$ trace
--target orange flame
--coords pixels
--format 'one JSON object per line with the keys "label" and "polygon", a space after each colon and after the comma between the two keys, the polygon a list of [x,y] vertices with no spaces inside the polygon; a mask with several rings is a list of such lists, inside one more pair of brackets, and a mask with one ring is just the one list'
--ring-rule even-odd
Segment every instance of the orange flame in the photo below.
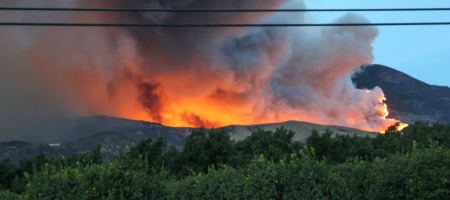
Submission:
{"label": "orange flame", "polygon": [[397,128],[398,131],[400,131],[409,126],[408,124],[404,123],[400,123],[398,127]]}
{"label": "orange flame", "polygon": [[[399,122],[398,120],[386,118],[389,114],[387,106],[384,102],[386,98],[381,91],[377,100],[378,106],[374,108],[377,116],[378,123],[372,127],[366,125],[370,117],[362,116],[358,111],[351,111],[346,115],[347,119],[344,123],[334,124],[313,111],[297,110],[289,109],[285,104],[273,104],[277,112],[265,115],[257,112],[264,109],[256,106],[262,106],[257,101],[264,96],[255,99],[244,96],[240,96],[220,90],[212,94],[203,95],[199,98],[194,98],[188,93],[183,93],[187,88],[182,83],[192,80],[182,80],[183,76],[165,77],[159,81],[165,83],[158,86],[148,87],[144,98],[153,98],[152,95],[159,97],[158,103],[145,109],[140,101],[143,92],[136,85],[144,81],[127,78],[114,80],[117,87],[111,89],[111,94],[98,92],[108,87],[108,80],[100,80],[101,76],[91,74],[92,72],[83,70],[75,71],[71,70],[67,78],[81,73],[85,78],[85,85],[80,83],[75,77],[73,81],[79,94],[78,102],[84,102],[91,105],[89,110],[80,110],[77,114],[82,115],[97,114],[137,120],[156,122],[166,126],[181,127],[202,127],[210,128],[231,125],[245,125],[283,122],[292,120],[329,125],[349,126],[363,130],[383,133],[390,126]],[[400,123],[398,130],[405,128],[408,124]],[[360,90],[364,94],[374,92],[369,90]],[[199,92],[192,88],[189,92]]]}
{"label": "orange flame", "polygon": [[[383,93],[383,95],[379,100],[379,102],[383,104],[384,109],[383,110],[383,117],[381,117],[387,121],[394,122],[395,122],[396,129],[397,131],[401,131],[402,130],[408,126],[408,124],[399,122],[398,120],[392,119],[386,119],[386,118],[389,114],[388,109],[387,111],[387,106],[384,102],[386,101],[386,98]],[[384,129],[383,131],[380,131],[380,133],[385,133]]]}

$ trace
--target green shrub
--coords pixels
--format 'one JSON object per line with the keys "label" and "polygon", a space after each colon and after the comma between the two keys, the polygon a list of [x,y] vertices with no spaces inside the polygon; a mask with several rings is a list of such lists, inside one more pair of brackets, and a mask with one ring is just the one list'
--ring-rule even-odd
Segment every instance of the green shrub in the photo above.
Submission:
{"label": "green shrub", "polygon": [[171,193],[172,199],[239,199],[239,194],[234,192],[235,187],[240,187],[240,180],[238,176],[237,171],[230,167],[224,165],[224,168],[220,170],[215,170],[213,167],[209,168],[209,171],[207,175],[201,173],[197,174],[193,174],[180,181],[174,181],[168,184],[168,189]]}
{"label": "green shrub", "polygon": [[326,163],[326,159],[321,162],[314,158],[314,150],[310,149],[313,153],[309,153],[308,149],[297,154],[292,154],[290,163],[284,159],[277,163],[268,160],[262,155],[245,167],[236,170],[228,166],[224,166],[218,170],[210,168],[208,174],[193,174],[180,181],[175,181],[168,184],[168,189],[172,195],[171,199],[374,199],[447,199],[450,194],[450,150],[441,149],[436,144],[429,149],[423,150],[413,148],[412,154],[395,154],[385,158],[376,158],[372,161],[362,160],[358,158],[348,159],[345,163],[331,165]]}
{"label": "green shrub", "polygon": [[169,184],[169,190],[171,191],[173,199],[344,199],[348,197],[346,189],[341,178],[329,172],[329,166],[324,162],[318,162],[313,159],[311,154],[300,151],[300,155],[296,154],[292,154],[292,159],[288,164],[285,159],[277,163],[268,160],[262,155],[246,167],[236,170],[226,166],[218,171],[211,167],[208,174],[194,174],[180,181]]}
{"label": "green shrub", "polygon": [[113,162],[106,162],[102,164],[95,164],[83,166],[78,163],[77,167],[70,166],[65,168],[60,168],[45,166],[44,170],[31,176],[25,175],[30,181],[26,187],[26,199],[161,199],[166,198],[168,194],[163,183],[167,176],[165,173],[155,173],[148,174],[145,163],[136,159],[134,163],[126,162],[117,159]]}
{"label": "green shrub", "polygon": [[333,173],[339,174],[345,181],[346,186],[354,198],[359,199],[447,199],[450,194],[450,150],[445,150],[437,146],[437,143],[429,142],[433,145],[428,149],[421,150],[416,148],[416,144],[414,141],[414,146],[411,154],[403,155],[399,154],[395,154],[385,158],[377,158],[372,162],[363,161],[358,159],[350,160],[345,163],[333,166]]}
{"label": "green shrub", "polygon": [[0,162],[0,190],[9,189],[11,188],[11,183],[14,179],[16,175],[16,167],[13,163],[12,165],[10,159],[6,158]]}
{"label": "green shrub", "polygon": [[345,180],[345,187],[348,188],[349,192],[354,199],[410,199],[411,195],[405,183],[408,179],[408,175],[405,170],[408,164],[408,160],[405,156],[395,155],[388,158],[376,158],[372,163],[364,160],[356,159],[349,160],[345,163],[334,165],[332,171]]}
{"label": "green shrub", "polygon": [[444,150],[438,146],[437,142],[432,142],[430,138],[431,148],[423,150],[418,150],[416,147],[416,143],[414,142],[413,152],[408,156],[409,160],[407,171],[409,175],[409,180],[405,182],[416,199],[447,199],[450,195],[450,150]]}
{"label": "green shrub", "polygon": [[3,200],[23,200],[23,199],[20,195],[12,193],[9,191],[0,191],[0,199]]}

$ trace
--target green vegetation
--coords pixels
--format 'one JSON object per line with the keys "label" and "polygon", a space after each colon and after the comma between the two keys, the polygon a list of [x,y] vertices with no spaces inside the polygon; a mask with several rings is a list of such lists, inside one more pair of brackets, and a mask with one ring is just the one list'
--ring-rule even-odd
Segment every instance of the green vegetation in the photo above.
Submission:
{"label": "green vegetation", "polygon": [[179,151],[173,147],[167,147],[167,142],[160,136],[154,142],[152,138],[142,141],[111,159],[101,160],[100,146],[89,153],[75,154],[67,158],[63,156],[49,160],[42,155],[31,158],[17,165],[13,164],[6,158],[0,164],[0,199],[447,199],[450,194],[450,126],[436,123],[431,126],[423,122],[417,122],[403,130],[403,134],[397,131],[395,126],[389,128],[385,134],[381,134],[374,138],[343,135],[334,135],[330,131],[320,134],[314,129],[306,141],[307,146],[291,141],[294,133],[281,127],[274,132],[259,129],[242,141],[233,141],[224,129],[215,129],[207,131],[203,128],[195,130],[187,138],[183,151]]}

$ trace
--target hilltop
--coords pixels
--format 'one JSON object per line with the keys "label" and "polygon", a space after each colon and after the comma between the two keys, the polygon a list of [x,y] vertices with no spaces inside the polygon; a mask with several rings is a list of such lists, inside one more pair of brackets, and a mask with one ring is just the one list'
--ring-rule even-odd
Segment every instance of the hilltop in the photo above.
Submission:
{"label": "hilltop", "polygon": [[383,91],[387,99],[386,103],[388,107],[389,114],[388,118],[393,118],[401,120],[403,122],[411,124],[417,121],[428,121],[432,123],[438,121],[449,124],[450,122],[450,88],[445,86],[437,86],[427,84],[404,73],[386,66],[376,64],[369,66],[363,66],[361,72],[353,75],[352,80],[358,89],[371,89],[378,85]]}

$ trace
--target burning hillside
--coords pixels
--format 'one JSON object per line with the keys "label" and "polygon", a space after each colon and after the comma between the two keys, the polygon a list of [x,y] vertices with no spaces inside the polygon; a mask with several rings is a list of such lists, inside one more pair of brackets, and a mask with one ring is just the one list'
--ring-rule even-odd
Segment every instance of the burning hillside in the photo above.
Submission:
{"label": "burning hillside", "polygon": [[[386,119],[387,109],[383,102],[384,94],[379,87],[368,92],[355,89],[350,76],[360,65],[373,62],[372,43],[378,34],[377,27],[276,28],[126,28],[62,27],[1,27],[0,72],[1,88],[0,101],[0,124],[6,132],[13,130],[17,120],[32,123],[57,116],[74,115],[104,115],[155,122],[170,126],[204,127],[216,127],[234,124],[252,124],[280,122],[291,120],[346,126],[378,132],[383,130],[399,121]],[[310,23],[310,16],[304,13],[288,14],[254,13],[145,13],[117,12],[97,13],[75,12],[12,12],[1,14],[3,21],[43,22],[130,23],[167,23],[171,24],[194,23]],[[115,0],[84,1],[68,0],[58,2],[47,0],[38,2],[21,0],[0,4],[4,6],[49,7],[197,8],[201,9],[234,8],[240,9],[285,8],[307,8],[302,1],[271,0],[265,1],[229,0],[209,0],[171,1],[141,0],[137,1]],[[349,13],[330,23],[369,23],[364,17]]]}

